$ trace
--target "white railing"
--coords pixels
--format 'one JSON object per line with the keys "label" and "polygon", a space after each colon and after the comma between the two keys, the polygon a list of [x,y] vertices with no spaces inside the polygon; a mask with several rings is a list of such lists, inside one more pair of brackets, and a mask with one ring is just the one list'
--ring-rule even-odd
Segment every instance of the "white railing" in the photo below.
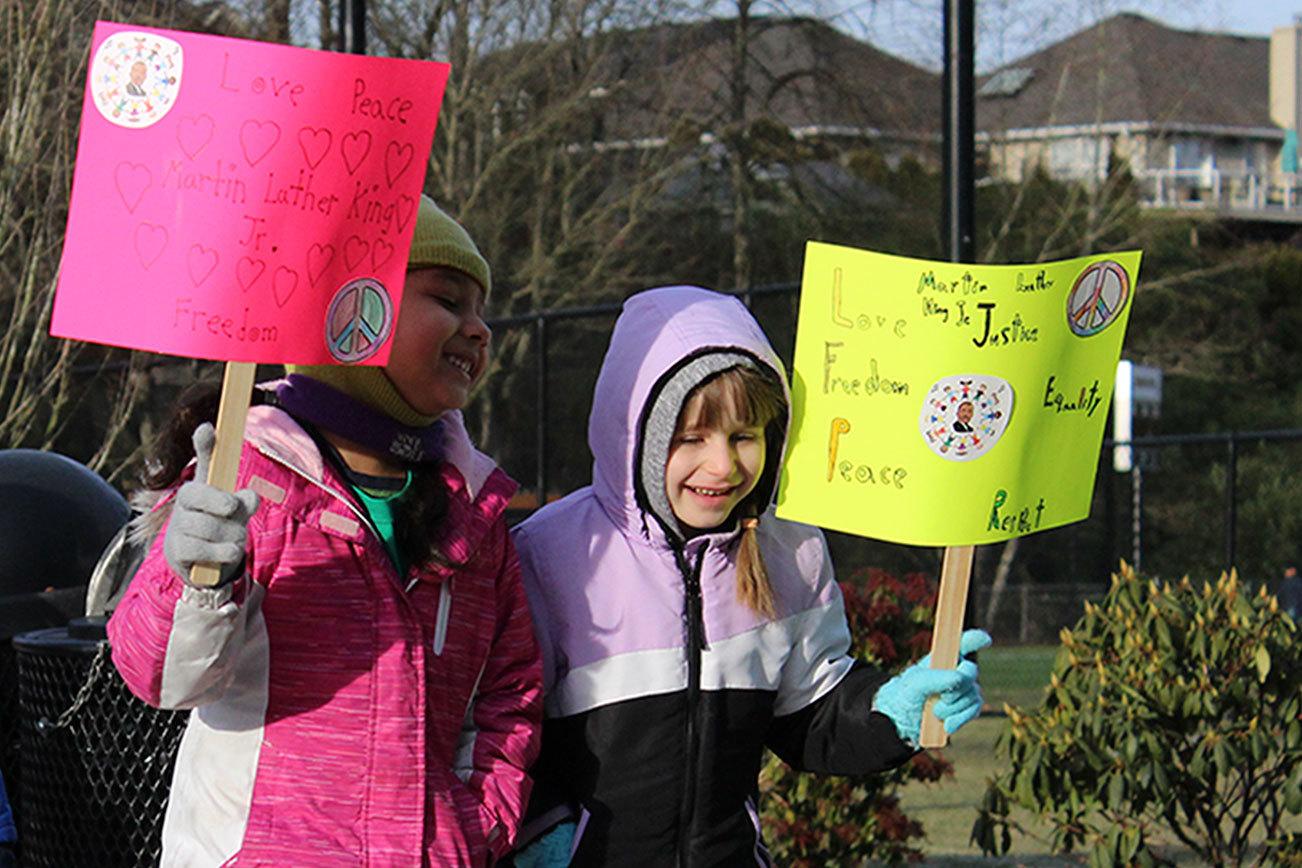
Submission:
{"label": "white railing", "polygon": [[1249,172],[1232,172],[1206,167],[1195,169],[1152,169],[1136,173],[1143,204],[1149,207],[1198,210],[1221,209],[1266,211],[1271,210],[1302,212],[1302,173],[1276,173],[1270,176]]}

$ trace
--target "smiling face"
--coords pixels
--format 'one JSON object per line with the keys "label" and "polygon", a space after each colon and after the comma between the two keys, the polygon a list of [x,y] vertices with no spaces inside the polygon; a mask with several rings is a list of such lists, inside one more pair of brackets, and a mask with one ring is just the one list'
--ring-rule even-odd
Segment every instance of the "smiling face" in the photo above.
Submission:
{"label": "smiling face", "polygon": [[959,421],[965,424],[970,422],[974,414],[974,405],[970,402],[965,401],[960,403],[956,411],[956,416]]}
{"label": "smiling face", "polygon": [[146,78],[147,72],[146,66],[143,62],[137,61],[131,66],[129,74],[132,83],[138,86],[142,84]]}
{"label": "smiling face", "polygon": [[429,416],[439,416],[450,410],[464,408],[472,389],[486,368],[491,333],[483,319],[484,293],[478,282],[454,269],[435,267],[408,272],[386,373],[404,400],[415,410]]}
{"label": "smiling face", "polygon": [[724,524],[733,511],[754,489],[763,471],[766,455],[765,420],[748,419],[739,390],[735,387],[714,395],[712,412],[708,409],[705,391],[714,384],[708,384],[692,394],[681,412],[669,452],[665,470],[666,495],[681,527],[687,532],[708,530]]}

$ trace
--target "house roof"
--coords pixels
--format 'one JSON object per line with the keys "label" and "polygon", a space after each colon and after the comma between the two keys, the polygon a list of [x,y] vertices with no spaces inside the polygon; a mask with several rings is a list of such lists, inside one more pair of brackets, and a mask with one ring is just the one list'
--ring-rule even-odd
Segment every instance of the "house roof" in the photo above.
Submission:
{"label": "house roof", "polygon": [[[747,121],[766,115],[791,128],[866,128],[902,134],[932,134],[939,128],[940,90],[936,75],[843,34],[823,22],[805,18],[760,18],[752,20],[751,41],[753,57],[747,84],[750,95],[746,108]],[[715,20],[661,27],[627,34],[626,56],[661,67],[670,86],[665,108],[709,125],[729,116],[730,84],[728,76],[735,20]]]}
{"label": "house roof", "polygon": [[1269,38],[1177,30],[1133,13],[1115,15],[1062,41],[980,78],[977,85],[977,129],[986,132],[1107,123],[1152,123],[1160,126],[1275,128],[1269,113]]}
{"label": "house roof", "polygon": [[[751,62],[747,82],[746,122],[767,117],[794,131],[847,132],[877,131],[889,136],[936,136],[939,130],[940,78],[935,74],[842,33],[823,22],[803,17],[751,18]],[[710,19],[607,32],[594,38],[589,46],[597,66],[586,71],[584,84],[603,99],[599,140],[627,142],[666,136],[675,125],[687,122],[705,131],[720,132],[732,118],[730,72],[735,19]],[[530,53],[553,51],[557,47],[537,43],[515,46],[498,57],[517,70]]]}

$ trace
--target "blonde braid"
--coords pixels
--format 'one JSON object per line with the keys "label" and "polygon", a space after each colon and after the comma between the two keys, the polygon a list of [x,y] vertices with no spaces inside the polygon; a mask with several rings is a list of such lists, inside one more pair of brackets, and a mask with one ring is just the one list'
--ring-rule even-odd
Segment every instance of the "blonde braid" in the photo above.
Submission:
{"label": "blonde braid", "polygon": [[768,618],[774,618],[776,614],[773,591],[762,557],[758,540],[758,517],[749,516],[741,519],[742,534],[738,549],[736,578],[738,600],[757,613]]}

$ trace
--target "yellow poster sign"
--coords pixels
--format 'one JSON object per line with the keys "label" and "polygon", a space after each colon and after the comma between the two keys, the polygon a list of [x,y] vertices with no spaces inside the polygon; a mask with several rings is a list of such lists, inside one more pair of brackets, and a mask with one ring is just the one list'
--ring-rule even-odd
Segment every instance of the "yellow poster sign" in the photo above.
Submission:
{"label": "yellow poster sign", "polygon": [[810,241],[806,250],[793,374],[793,431],[778,500],[778,516],[841,531],[909,544],[947,546],[995,542],[1081,520],[1088,515],[1104,427],[1141,258],[1139,250],[1030,265],[973,265],[911,259]]}

